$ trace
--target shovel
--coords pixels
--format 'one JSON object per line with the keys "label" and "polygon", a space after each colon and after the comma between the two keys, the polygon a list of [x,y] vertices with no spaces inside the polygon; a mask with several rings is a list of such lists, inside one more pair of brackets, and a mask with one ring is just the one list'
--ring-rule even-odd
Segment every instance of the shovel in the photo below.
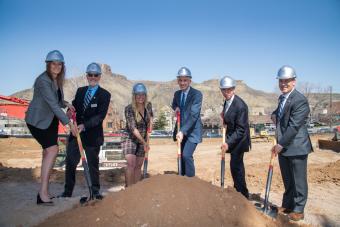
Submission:
{"label": "shovel", "polygon": [[[182,166],[181,150],[181,141],[177,140],[177,155],[178,171],[178,175],[181,175],[182,173],[182,168],[181,164]],[[177,134],[180,130],[180,111],[178,111],[176,112],[177,118]]]}
{"label": "shovel", "polygon": [[[147,151],[146,150],[144,159],[143,172],[143,179],[147,178],[147,174],[148,162],[148,155],[149,151]],[[151,134],[150,128],[148,128],[147,133],[147,141],[146,141],[149,146],[150,143],[150,132]]]}
{"label": "shovel", "polygon": [[[271,184],[272,183],[273,169],[275,155],[272,151],[271,155],[268,172],[266,186],[265,195],[264,206],[261,208],[259,208],[262,212],[269,216],[273,218],[276,218],[278,212],[277,208],[273,206],[269,206],[269,196]],[[276,139],[274,139],[273,142],[274,146],[276,143]]]}
{"label": "shovel", "polygon": [[87,160],[86,154],[83,148],[81,139],[80,134],[78,130],[76,119],[76,113],[74,112],[72,112],[72,117],[71,119],[73,123],[75,128],[77,141],[81,157],[82,165],[84,169],[84,174],[89,191],[89,197],[83,197],[80,199],[80,203],[83,204],[84,204],[90,200],[92,200],[94,199],[92,191],[92,183],[90,175],[89,168]]}
{"label": "shovel", "polygon": [[[221,150],[221,187],[224,188],[224,184],[225,172],[225,150],[224,152],[222,148]],[[226,126],[223,125],[222,132],[222,144],[225,143],[226,143]]]}

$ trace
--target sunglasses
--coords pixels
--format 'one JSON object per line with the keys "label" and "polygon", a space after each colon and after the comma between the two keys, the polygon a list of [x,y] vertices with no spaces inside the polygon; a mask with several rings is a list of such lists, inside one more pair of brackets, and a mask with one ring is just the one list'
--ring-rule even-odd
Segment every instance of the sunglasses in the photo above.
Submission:
{"label": "sunglasses", "polygon": [[97,74],[87,74],[88,77],[99,77],[101,75]]}

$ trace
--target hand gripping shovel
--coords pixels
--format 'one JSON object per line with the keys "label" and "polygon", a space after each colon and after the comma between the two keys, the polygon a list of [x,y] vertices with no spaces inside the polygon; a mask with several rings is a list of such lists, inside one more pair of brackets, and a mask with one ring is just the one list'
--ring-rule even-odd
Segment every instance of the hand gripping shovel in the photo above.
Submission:
{"label": "hand gripping shovel", "polygon": [[95,199],[93,198],[92,187],[92,183],[90,175],[89,168],[86,156],[86,154],[83,148],[81,139],[80,134],[78,130],[76,119],[76,113],[74,112],[72,113],[72,117],[71,119],[75,128],[77,141],[81,157],[82,165],[84,169],[84,174],[89,191],[90,196],[88,197],[83,197],[80,199],[80,203],[83,204],[89,201]]}
{"label": "hand gripping shovel", "polygon": [[[143,174],[143,179],[147,178],[147,177],[148,173],[147,175],[148,161],[148,155],[149,151],[147,151],[146,150],[144,159]],[[150,126],[147,130],[147,141],[146,141],[149,146],[150,144],[150,136],[151,130]]]}
{"label": "hand gripping shovel", "polygon": [[[225,172],[225,150],[224,152],[222,148],[221,150],[221,187],[224,188],[224,184]],[[222,144],[225,143],[226,143],[226,126],[223,125],[222,128]]]}
{"label": "hand gripping shovel", "polygon": [[[181,150],[181,141],[177,140],[177,155],[178,171],[178,175],[181,175],[182,173],[182,160],[181,155],[182,157]],[[178,111],[176,112],[177,118],[177,133],[180,132],[180,111]]]}

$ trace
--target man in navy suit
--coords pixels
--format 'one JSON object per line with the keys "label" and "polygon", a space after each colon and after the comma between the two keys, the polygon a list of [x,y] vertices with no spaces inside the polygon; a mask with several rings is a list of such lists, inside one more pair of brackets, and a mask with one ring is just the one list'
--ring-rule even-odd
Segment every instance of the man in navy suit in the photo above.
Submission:
{"label": "man in navy suit", "polygon": [[182,160],[182,171],[181,175],[191,177],[195,176],[195,169],[193,155],[194,152],[198,143],[202,142],[202,124],[200,115],[202,103],[202,93],[190,86],[192,77],[189,68],[183,67],[178,71],[177,80],[180,90],[176,91],[173,98],[172,107],[175,112],[180,111],[180,124],[181,122],[180,131],[175,135],[177,131],[177,123],[174,132],[174,137],[181,142]]}
{"label": "man in navy suit", "polygon": [[304,218],[304,208],[306,204],[308,195],[307,172],[307,161],[308,155],[313,149],[307,129],[307,124],[310,111],[308,101],[305,96],[295,89],[296,81],[296,74],[294,69],[289,66],[282,66],[279,71],[277,77],[279,81],[279,87],[282,93],[279,98],[279,103],[277,108],[272,114],[272,120],[276,123],[277,133],[277,144],[272,148],[272,152],[279,155],[279,163],[285,189],[282,201],[282,208],[281,206],[278,211],[288,214],[289,220],[298,221]]}
{"label": "man in navy suit", "polygon": [[[109,92],[99,86],[99,81],[101,77],[101,67],[96,63],[91,63],[87,68],[87,78],[89,86],[82,87],[78,88],[72,104],[75,108],[77,113],[76,118],[80,134],[87,158],[92,185],[92,192],[95,199],[102,199],[102,196],[99,192],[100,188],[99,175],[99,156],[100,147],[103,143],[104,139],[102,123],[107,113],[111,96]],[[60,197],[71,197],[74,188],[75,182],[76,168],[80,160],[80,155],[76,137],[70,135],[66,152],[66,160],[65,183],[64,191]]]}
{"label": "man in navy suit", "polygon": [[230,163],[230,167],[231,173],[234,183],[234,187],[237,191],[241,193],[247,198],[249,198],[249,194],[246,183],[245,178],[245,171],[243,159],[244,153],[249,151],[251,147],[248,113],[248,106],[239,96],[235,95],[235,91],[236,83],[231,77],[225,76],[220,81],[220,86],[221,92],[225,99],[223,110],[221,116],[223,120],[223,124],[226,125],[226,140],[222,145],[222,150],[231,154]]}

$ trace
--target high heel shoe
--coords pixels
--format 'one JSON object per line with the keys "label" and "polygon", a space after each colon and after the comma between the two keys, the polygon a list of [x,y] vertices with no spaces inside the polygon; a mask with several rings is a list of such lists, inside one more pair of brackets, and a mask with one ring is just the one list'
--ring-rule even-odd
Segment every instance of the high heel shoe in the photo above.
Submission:
{"label": "high heel shoe", "polygon": [[41,198],[39,192],[37,195],[37,205],[52,206],[54,205],[53,201],[44,202]]}

